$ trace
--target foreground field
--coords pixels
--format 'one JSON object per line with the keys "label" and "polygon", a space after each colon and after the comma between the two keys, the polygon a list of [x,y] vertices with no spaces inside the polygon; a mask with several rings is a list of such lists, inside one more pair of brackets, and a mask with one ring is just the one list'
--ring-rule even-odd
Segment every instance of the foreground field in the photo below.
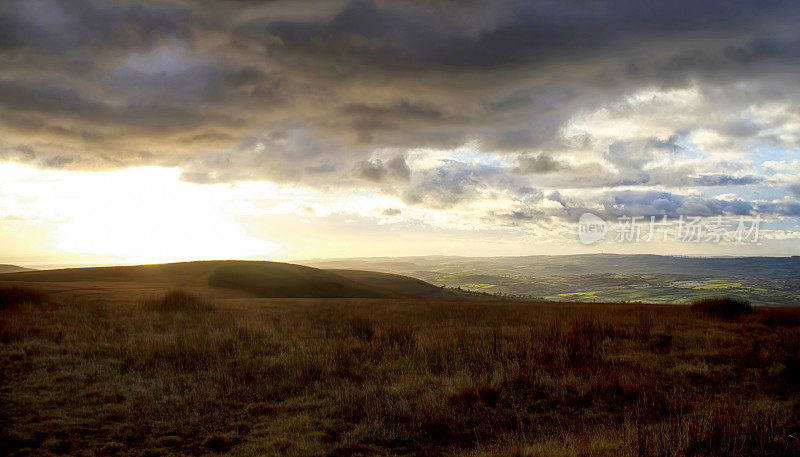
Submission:
{"label": "foreground field", "polygon": [[241,455],[346,456],[350,455],[575,456],[800,456],[800,330],[796,311],[762,310],[730,322],[693,314],[685,307],[535,303],[478,303],[402,300],[288,300],[217,300],[215,304],[173,302],[24,304],[0,310],[2,372],[0,453],[16,455]]}

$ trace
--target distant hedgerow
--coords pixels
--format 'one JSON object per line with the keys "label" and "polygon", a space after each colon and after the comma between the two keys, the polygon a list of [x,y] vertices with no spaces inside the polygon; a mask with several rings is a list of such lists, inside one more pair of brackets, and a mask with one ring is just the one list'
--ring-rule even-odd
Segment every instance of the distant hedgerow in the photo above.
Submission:
{"label": "distant hedgerow", "polygon": [[691,308],[692,312],[698,312],[713,316],[729,319],[734,318],[742,314],[752,312],[753,308],[751,304],[748,300],[730,297],[710,297],[697,300],[692,303]]}

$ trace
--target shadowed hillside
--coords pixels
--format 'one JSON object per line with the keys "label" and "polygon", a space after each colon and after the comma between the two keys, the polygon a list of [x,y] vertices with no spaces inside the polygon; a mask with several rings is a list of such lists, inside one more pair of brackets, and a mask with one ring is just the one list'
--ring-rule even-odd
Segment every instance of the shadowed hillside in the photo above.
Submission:
{"label": "shadowed hillside", "polygon": [[[209,285],[245,291],[260,297],[285,298],[331,298],[335,297],[352,298],[422,297],[439,288],[412,278],[364,271],[330,271],[290,264],[269,262],[231,262],[220,266],[209,276]],[[418,283],[429,287],[420,287]],[[417,287],[407,287],[412,284]]]}

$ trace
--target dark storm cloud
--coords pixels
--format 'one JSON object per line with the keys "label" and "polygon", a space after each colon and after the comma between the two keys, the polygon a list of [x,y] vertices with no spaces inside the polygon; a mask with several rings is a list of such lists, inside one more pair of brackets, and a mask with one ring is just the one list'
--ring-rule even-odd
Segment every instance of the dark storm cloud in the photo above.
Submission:
{"label": "dark storm cloud", "polygon": [[[640,56],[632,57],[628,62],[627,71],[633,78],[652,78],[669,85],[686,82],[690,78],[704,78],[720,80],[734,79],[750,73],[762,71],[777,63],[777,67],[773,66],[772,70],[780,71],[787,66],[796,66],[800,61],[800,43],[797,36],[783,37],[770,36],[769,31],[765,31],[753,37],[744,45],[730,45],[708,49],[685,49],[670,55]],[[787,17],[797,20],[797,11],[789,11]]]}
{"label": "dark storm cloud", "polygon": [[108,128],[129,131],[134,131],[138,134],[157,134],[182,131],[215,125],[229,125],[236,122],[223,116],[203,115],[191,106],[160,103],[156,101],[152,103],[134,103],[122,106],[116,106],[103,100],[93,98],[70,85],[60,81],[42,82],[34,85],[23,81],[0,81],[0,112],[5,112],[5,122],[12,123],[18,121],[23,125],[28,124],[36,128],[43,128],[57,136],[72,136],[71,129],[58,130],[60,125],[80,121],[82,128],[87,129],[85,137],[89,141],[94,135],[98,138],[104,136],[103,129]]}
{"label": "dark storm cloud", "polygon": [[0,7],[0,48],[30,47],[50,53],[61,53],[81,47],[96,44],[104,46],[127,46],[147,43],[166,35],[184,35],[188,32],[189,20],[188,11],[177,6],[147,2],[109,2],[86,0],[71,0],[67,2],[55,0],[7,0]]}
{"label": "dark storm cloud", "polygon": [[[267,30],[280,38],[285,45],[328,53],[345,52],[357,55],[398,59],[404,62],[431,64],[455,67],[494,67],[528,61],[540,62],[568,56],[581,57],[625,38],[657,37],[662,34],[726,31],[732,28],[751,26],[782,12],[792,4],[784,1],[756,2],[713,1],[701,2],[688,0],[665,2],[643,2],[631,0],[605,2],[503,1],[469,5],[474,13],[480,15],[478,8],[503,11],[476,27],[457,15],[442,9],[443,1],[436,5],[389,3],[379,5],[372,1],[358,0],[350,3],[339,13],[330,19],[311,21],[280,21],[269,24]],[[352,38],[368,39],[370,46]]]}

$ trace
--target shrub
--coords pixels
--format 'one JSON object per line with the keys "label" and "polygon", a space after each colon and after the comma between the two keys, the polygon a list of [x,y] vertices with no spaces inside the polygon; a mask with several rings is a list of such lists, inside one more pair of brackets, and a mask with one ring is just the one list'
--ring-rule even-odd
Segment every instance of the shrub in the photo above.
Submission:
{"label": "shrub", "polygon": [[727,319],[734,318],[742,314],[752,312],[753,308],[749,301],[741,299],[729,297],[710,297],[697,300],[691,304],[691,311],[698,312],[712,316],[721,317]]}
{"label": "shrub", "polygon": [[49,300],[47,294],[37,290],[23,287],[13,286],[14,287],[0,289],[0,308],[3,308],[13,306],[24,303],[28,303],[37,305],[46,304]]}
{"label": "shrub", "polygon": [[202,298],[198,296],[182,290],[174,290],[167,293],[161,298],[153,298],[148,300],[144,303],[144,307],[148,309],[160,312],[198,312],[210,310],[211,308],[210,304]]}

